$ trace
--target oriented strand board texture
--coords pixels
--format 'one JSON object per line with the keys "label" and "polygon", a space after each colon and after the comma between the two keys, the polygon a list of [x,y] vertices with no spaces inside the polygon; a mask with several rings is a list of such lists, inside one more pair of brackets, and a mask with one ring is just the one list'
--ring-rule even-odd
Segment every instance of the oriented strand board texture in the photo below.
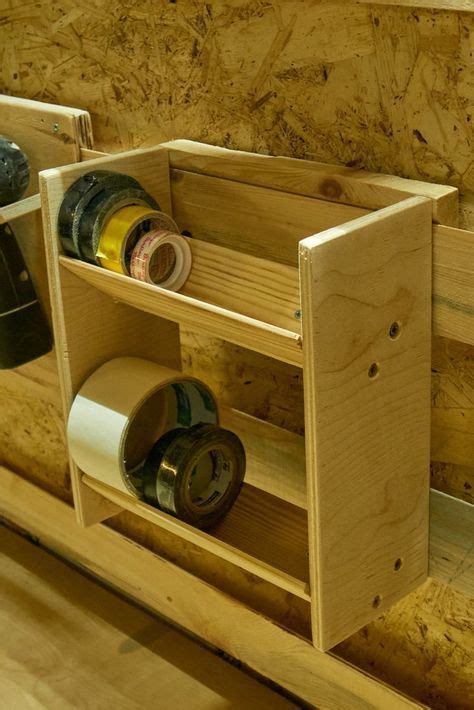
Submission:
{"label": "oriented strand board texture", "polygon": [[[474,82],[474,14],[342,2],[302,0],[211,0],[207,2],[150,0],[64,0],[60,3],[0,0],[0,90],[20,96],[78,106],[91,111],[97,148],[116,151],[178,137],[191,138],[230,147],[328,161],[459,186],[463,192],[462,226],[474,228],[474,210],[470,192],[474,190],[473,124]],[[427,586],[342,646],[341,654],[439,708],[465,707],[472,683],[472,612],[465,598]],[[62,425],[53,376],[44,366],[25,373],[0,375],[0,461],[67,499],[69,494]],[[301,433],[302,425],[301,377],[298,370],[281,365],[275,370],[265,358],[193,333],[184,333],[185,366],[206,377],[228,403]],[[473,483],[474,409],[472,348],[438,338],[435,345],[433,389],[435,446],[439,460],[433,465],[433,483],[445,491],[465,498]],[[304,633],[307,629],[307,609],[232,568],[225,569],[208,555],[184,547],[179,540],[165,540],[152,528],[126,514],[113,524],[198,574],[249,599],[283,623]]]}

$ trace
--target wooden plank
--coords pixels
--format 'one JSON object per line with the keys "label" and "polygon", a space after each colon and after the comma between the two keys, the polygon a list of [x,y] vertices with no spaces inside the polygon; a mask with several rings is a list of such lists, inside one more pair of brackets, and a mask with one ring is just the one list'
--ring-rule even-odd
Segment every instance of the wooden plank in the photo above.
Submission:
{"label": "wooden plank", "polygon": [[430,575],[446,582],[470,598],[474,598],[474,505],[465,502],[440,492],[432,490],[430,496]]}
{"label": "wooden plank", "polygon": [[292,266],[297,266],[298,244],[301,239],[317,232],[366,214],[367,210],[281,191],[200,174],[172,169],[171,174],[171,185],[174,217],[180,229],[191,233],[194,237],[253,255]]}
{"label": "wooden plank", "polygon": [[[412,199],[303,241],[300,256],[304,351],[306,440],[313,626],[313,641],[324,650],[345,638],[422,582],[427,576],[428,508],[430,419],[431,281],[431,205],[424,197]],[[393,340],[389,335],[392,323],[399,323],[399,332]]]}
{"label": "wooden plank", "polygon": [[82,480],[87,487],[123,509],[127,510],[197,546],[303,599],[310,601],[308,588],[307,535],[306,516],[302,510],[288,504],[280,499],[258,491],[250,486],[245,485],[231,512],[209,533],[187,524],[141,501],[120,492],[84,474]]}
{"label": "wooden plank", "polygon": [[424,196],[432,200],[434,222],[456,226],[458,222],[458,192],[456,188],[370,172],[358,169],[278,156],[270,156],[232,150],[187,140],[176,140],[162,144],[169,148],[170,168],[223,178],[329,201],[344,203],[368,209],[379,209],[416,195]]}
{"label": "wooden plank", "polygon": [[[65,269],[58,269],[60,247],[57,231],[57,217],[65,190],[80,176],[93,168],[110,169],[136,176],[145,188],[158,199],[164,210],[170,210],[170,193],[168,175],[168,161],[166,151],[157,148],[138,151],[46,171],[41,174],[40,189],[42,198],[46,253],[53,319],[64,415],[66,420],[72,400],[85,378],[104,361],[124,354],[156,360],[171,367],[180,367],[179,338],[178,326],[168,321],[155,318],[148,314],[117,303]],[[121,509],[82,484],[77,466],[70,460],[72,486],[78,519],[84,525],[89,525],[116,514]]]}
{"label": "wooden plank", "polygon": [[301,508],[307,509],[305,449],[303,437],[233,409],[220,407],[220,419],[223,426],[233,431],[240,437],[246,451],[247,467],[245,480],[252,485]]}
{"label": "wooden plank", "polygon": [[320,652],[305,640],[288,632],[207,584],[103,525],[85,529],[78,529],[70,507],[7,470],[1,467],[0,514],[37,536],[43,545],[77,563],[136,600],[213,644],[259,673],[280,685],[309,703],[328,710],[379,708],[383,710],[424,707],[330,654]]}
{"label": "wooden plank", "polygon": [[206,303],[182,294],[169,291],[96,267],[74,259],[60,257],[61,267],[70,272],[116,300],[155,315],[173,319],[176,323],[211,334],[250,349],[290,363],[301,366],[302,360],[301,335],[239,314],[221,307]]}
{"label": "wooden plank", "polygon": [[131,604],[62,560],[5,527],[0,526],[0,573],[2,657],[0,668],[0,683],[3,707],[39,709],[60,707],[64,710],[92,707],[136,708],[154,707],[159,697],[160,708],[191,707],[195,710],[209,710],[210,706],[251,707],[257,710],[295,710],[295,705],[220,657],[215,649],[206,648],[164,621]]}
{"label": "wooden plank", "polygon": [[41,170],[79,161],[81,147],[92,148],[92,131],[89,113],[83,110],[3,95],[0,95],[0,134],[11,138],[18,143],[28,156],[31,177],[27,195],[34,195],[38,190],[38,174]]}
{"label": "wooden plank", "polygon": [[41,208],[40,195],[36,194],[16,202],[0,208],[0,224],[8,222],[36,211]]}
{"label": "wooden plank", "polygon": [[297,269],[286,265],[238,252],[196,239],[190,239],[189,243],[192,250],[192,268],[188,279],[180,292],[189,296],[282,328],[300,333],[299,313],[300,309],[300,296]]}
{"label": "wooden plank", "polygon": [[373,0],[354,0],[357,4],[381,5],[412,8],[422,8],[430,10],[449,10],[457,12],[474,12],[474,0],[377,0],[376,4]]}
{"label": "wooden plank", "polygon": [[442,226],[435,226],[433,230],[433,326],[435,334],[447,337],[467,343],[474,344],[474,232]]}

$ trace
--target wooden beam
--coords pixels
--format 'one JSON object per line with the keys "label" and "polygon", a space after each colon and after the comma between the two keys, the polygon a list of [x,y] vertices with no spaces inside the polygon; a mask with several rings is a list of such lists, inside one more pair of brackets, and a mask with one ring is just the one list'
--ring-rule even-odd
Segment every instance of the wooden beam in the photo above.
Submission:
{"label": "wooden beam", "polygon": [[0,468],[0,514],[38,538],[44,546],[82,566],[108,583],[152,610],[167,617],[308,702],[326,710],[377,708],[384,710],[424,707],[334,656],[317,651],[308,641],[292,634],[193,576],[102,524],[83,530],[76,525],[73,509],[4,468]]}

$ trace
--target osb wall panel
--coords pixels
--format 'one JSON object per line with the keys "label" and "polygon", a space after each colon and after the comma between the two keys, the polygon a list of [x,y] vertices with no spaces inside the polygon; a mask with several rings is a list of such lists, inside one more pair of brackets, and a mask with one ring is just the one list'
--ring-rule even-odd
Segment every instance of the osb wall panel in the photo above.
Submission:
{"label": "osb wall panel", "polygon": [[[0,0],[0,90],[19,96],[77,106],[91,111],[97,149],[117,151],[183,136],[235,148],[320,160],[457,185],[463,192],[462,225],[474,229],[474,172],[472,115],[474,102],[474,14],[315,0],[142,1]],[[340,647],[338,653],[437,708],[467,707],[473,685],[472,612],[469,600],[432,581]],[[64,440],[54,368],[41,362],[17,373],[0,375],[0,460],[67,500],[70,496]],[[262,357],[190,332],[183,334],[185,368],[205,377],[225,401],[298,432],[302,430],[301,379],[298,370],[280,364],[276,370]],[[437,338],[434,349],[433,406],[433,486],[472,501],[474,436],[473,348]],[[306,605],[199,551],[127,514],[112,523],[139,541],[221,587],[228,589],[291,628],[308,634]]]}

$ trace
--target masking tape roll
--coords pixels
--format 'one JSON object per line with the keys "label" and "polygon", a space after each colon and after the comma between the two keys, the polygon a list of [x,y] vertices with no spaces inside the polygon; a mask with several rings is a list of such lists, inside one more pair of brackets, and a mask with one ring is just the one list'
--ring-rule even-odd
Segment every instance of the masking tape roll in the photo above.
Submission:
{"label": "masking tape roll", "polygon": [[133,250],[130,263],[130,270],[131,276],[139,280],[156,285],[169,290],[177,291],[183,286],[189,275],[192,263],[192,255],[190,246],[184,237],[166,230],[157,230],[146,234],[140,238]]}
{"label": "masking tape roll", "polygon": [[70,453],[77,466],[84,472],[110,486],[138,497],[141,492],[137,487],[137,467],[143,463],[155,442],[166,432],[177,427],[192,426],[201,422],[218,424],[219,418],[216,399],[210,389],[203,383],[174,370],[140,358],[124,357],[112,360],[102,365],[85,382],[74,399],[68,419],[67,432]]}
{"label": "masking tape roll", "polygon": [[118,273],[129,275],[129,262],[132,250],[139,238],[151,229],[177,228],[173,220],[167,214],[142,206],[135,205],[125,207],[115,212],[105,224],[100,237],[96,255],[102,267]]}

